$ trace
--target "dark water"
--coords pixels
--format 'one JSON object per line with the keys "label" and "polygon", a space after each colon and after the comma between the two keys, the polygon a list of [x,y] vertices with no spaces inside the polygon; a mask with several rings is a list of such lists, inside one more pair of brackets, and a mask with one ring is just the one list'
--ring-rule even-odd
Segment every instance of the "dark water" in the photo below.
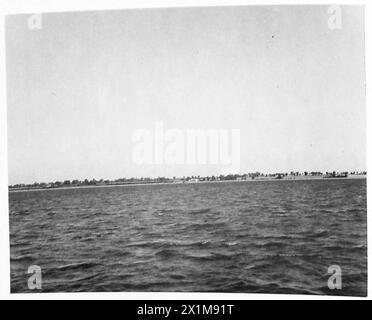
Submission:
{"label": "dark water", "polygon": [[[176,291],[249,292],[360,295],[366,295],[367,287],[366,180],[362,179],[334,180],[233,182],[204,184],[103,187],[10,193],[11,292],[27,292],[27,270],[30,265],[39,265],[42,270],[42,292],[93,291]],[[330,290],[327,285],[329,265],[340,265],[342,272],[342,290]]]}

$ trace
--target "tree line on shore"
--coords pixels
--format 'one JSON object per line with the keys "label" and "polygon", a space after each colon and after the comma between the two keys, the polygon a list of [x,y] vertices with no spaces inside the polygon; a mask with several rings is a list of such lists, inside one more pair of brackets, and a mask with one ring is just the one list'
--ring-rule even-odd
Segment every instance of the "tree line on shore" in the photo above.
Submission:
{"label": "tree line on shore", "polygon": [[45,182],[35,182],[31,184],[18,184],[10,185],[8,189],[20,189],[43,188],[49,188],[68,187],[109,185],[126,184],[149,183],[183,182],[202,181],[217,181],[242,180],[255,179],[260,177],[275,178],[284,178],[289,176],[296,177],[306,176],[315,177],[323,176],[328,177],[341,177],[351,175],[367,175],[366,171],[338,172],[334,171],[330,172],[311,171],[297,172],[292,171],[289,173],[265,173],[257,172],[242,174],[215,175],[209,176],[188,176],[168,178],[164,177],[151,178],[147,177],[133,178],[121,178],[112,180],[108,179],[89,179],[80,180],[76,179],[72,180],[56,181],[47,183]]}

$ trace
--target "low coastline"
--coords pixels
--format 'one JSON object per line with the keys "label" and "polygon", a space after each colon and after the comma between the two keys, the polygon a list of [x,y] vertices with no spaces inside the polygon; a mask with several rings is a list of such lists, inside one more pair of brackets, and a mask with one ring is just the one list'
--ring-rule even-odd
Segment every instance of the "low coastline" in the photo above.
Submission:
{"label": "low coastline", "polygon": [[35,187],[13,188],[9,188],[8,193],[15,192],[56,190],[67,189],[78,189],[108,187],[138,186],[163,185],[185,184],[187,185],[192,184],[215,183],[226,183],[230,182],[241,183],[257,182],[272,181],[295,181],[318,180],[339,180],[362,179],[367,179],[367,174],[358,174],[354,175],[349,175],[346,177],[330,177],[325,175],[317,176],[285,176],[281,178],[274,177],[268,176],[261,176],[253,178],[244,179],[238,180],[220,180],[181,181],[177,180],[171,181],[137,182],[115,183],[106,184],[84,185],[78,185],[47,187]]}

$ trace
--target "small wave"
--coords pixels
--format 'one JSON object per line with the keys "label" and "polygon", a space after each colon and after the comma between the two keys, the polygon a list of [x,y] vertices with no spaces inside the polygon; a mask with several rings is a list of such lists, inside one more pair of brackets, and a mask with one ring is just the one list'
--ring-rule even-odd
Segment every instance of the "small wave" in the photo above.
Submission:
{"label": "small wave", "polygon": [[170,259],[179,255],[179,252],[177,250],[171,249],[161,249],[155,253],[155,255],[163,259]]}
{"label": "small wave", "polygon": [[169,277],[176,280],[181,280],[186,279],[186,276],[185,276],[181,274],[170,274]]}
{"label": "small wave", "polygon": [[185,226],[184,227],[185,230],[190,229],[198,230],[201,229],[210,229],[208,230],[214,229],[225,226],[228,224],[228,220],[224,221],[218,221],[210,220],[212,221],[197,222],[191,223]]}
{"label": "small wave", "polygon": [[97,263],[89,262],[82,262],[78,263],[73,263],[61,266],[60,266],[56,269],[61,270],[78,269],[86,269],[97,266],[98,265]]}
{"label": "small wave", "polygon": [[321,230],[318,230],[312,234],[316,237],[320,237],[325,236],[329,234],[328,230],[323,229],[319,229]]}
{"label": "small wave", "polygon": [[202,208],[198,209],[194,209],[187,212],[187,213],[192,214],[202,214],[211,212],[211,208]]}
{"label": "small wave", "polygon": [[229,261],[230,259],[237,258],[242,255],[242,253],[226,254],[214,252],[207,252],[203,253],[199,253],[187,254],[185,257],[188,259],[190,259],[198,261],[215,261],[222,260]]}
{"label": "small wave", "polygon": [[277,210],[272,212],[273,215],[286,216],[288,215],[288,211],[282,210]]}
{"label": "small wave", "polygon": [[205,254],[200,253],[200,254],[195,253],[193,254],[187,254],[186,257],[187,259],[198,260],[196,261],[203,260],[208,260],[208,261],[216,259],[215,258],[215,256],[211,253],[203,253]]}
{"label": "small wave", "polygon": [[18,241],[16,242],[11,240],[10,245],[10,247],[14,248],[17,247],[25,247],[27,248],[30,244],[30,242],[28,241]]}
{"label": "small wave", "polygon": [[270,248],[277,248],[284,247],[286,244],[282,242],[279,242],[269,241],[258,245],[259,247]]}
{"label": "small wave", "polygon": [[163,209],[161,209],[157,211],[158,216],[159,215],[162,215],[166,213],[170,213],[174,210],[173,209],[165,208]]}
{"label": "small wave", "polygon": [[96,240],[97,238],[101,238],[101,234],[97,233],[95,234],[89,234],[81,235],[81,234],[73,236],[71,239],[73,240],[88,241]]}
{"label": "small wave", "polygon": [[16,261],[20,262],[27,261],[31,261],[35,259],[30,255],[21,255],[19,256],[11,256],[10,259],[12,261]]}
{"label": "small wave", "polygon": [[231,283],[224,285],[218,287],[217,291],[222,292],[249,292],[254,291],[254,286],[250,285],[247,281],[241,279],[233,281]]}
{"label": "small wave", "polygon": [[18,215],[28,215],[32,212],[30,210],[26,209],[24,210],[20,210],[15,214]]}

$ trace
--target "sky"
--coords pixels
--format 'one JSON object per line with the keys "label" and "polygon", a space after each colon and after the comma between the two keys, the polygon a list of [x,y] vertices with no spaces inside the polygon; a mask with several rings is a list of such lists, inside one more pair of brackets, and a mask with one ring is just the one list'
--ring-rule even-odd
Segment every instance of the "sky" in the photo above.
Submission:
{"label": "sky", "polygon": [[218,173],[222,166],[211,164],[139,164],[133,162],[133,133],[141,127],[153,132],[156,121],[161,121],[166,129],[175,128],[184,132],[188,129],[240,129],[240,173],[258,171],[265,172],[366,170],[366,124],[363,7],[342,6],[342,28],[333,30],[328,27],[328,6],[254,6],[249,7],[228,7],[147,9],[41,14],[41,29],[29,29],[28,22],[31,15],[14,15],[6,17],[6,52],[9,184],[43,182],[70,179],[111,179],[123,177],[205,175]]}

